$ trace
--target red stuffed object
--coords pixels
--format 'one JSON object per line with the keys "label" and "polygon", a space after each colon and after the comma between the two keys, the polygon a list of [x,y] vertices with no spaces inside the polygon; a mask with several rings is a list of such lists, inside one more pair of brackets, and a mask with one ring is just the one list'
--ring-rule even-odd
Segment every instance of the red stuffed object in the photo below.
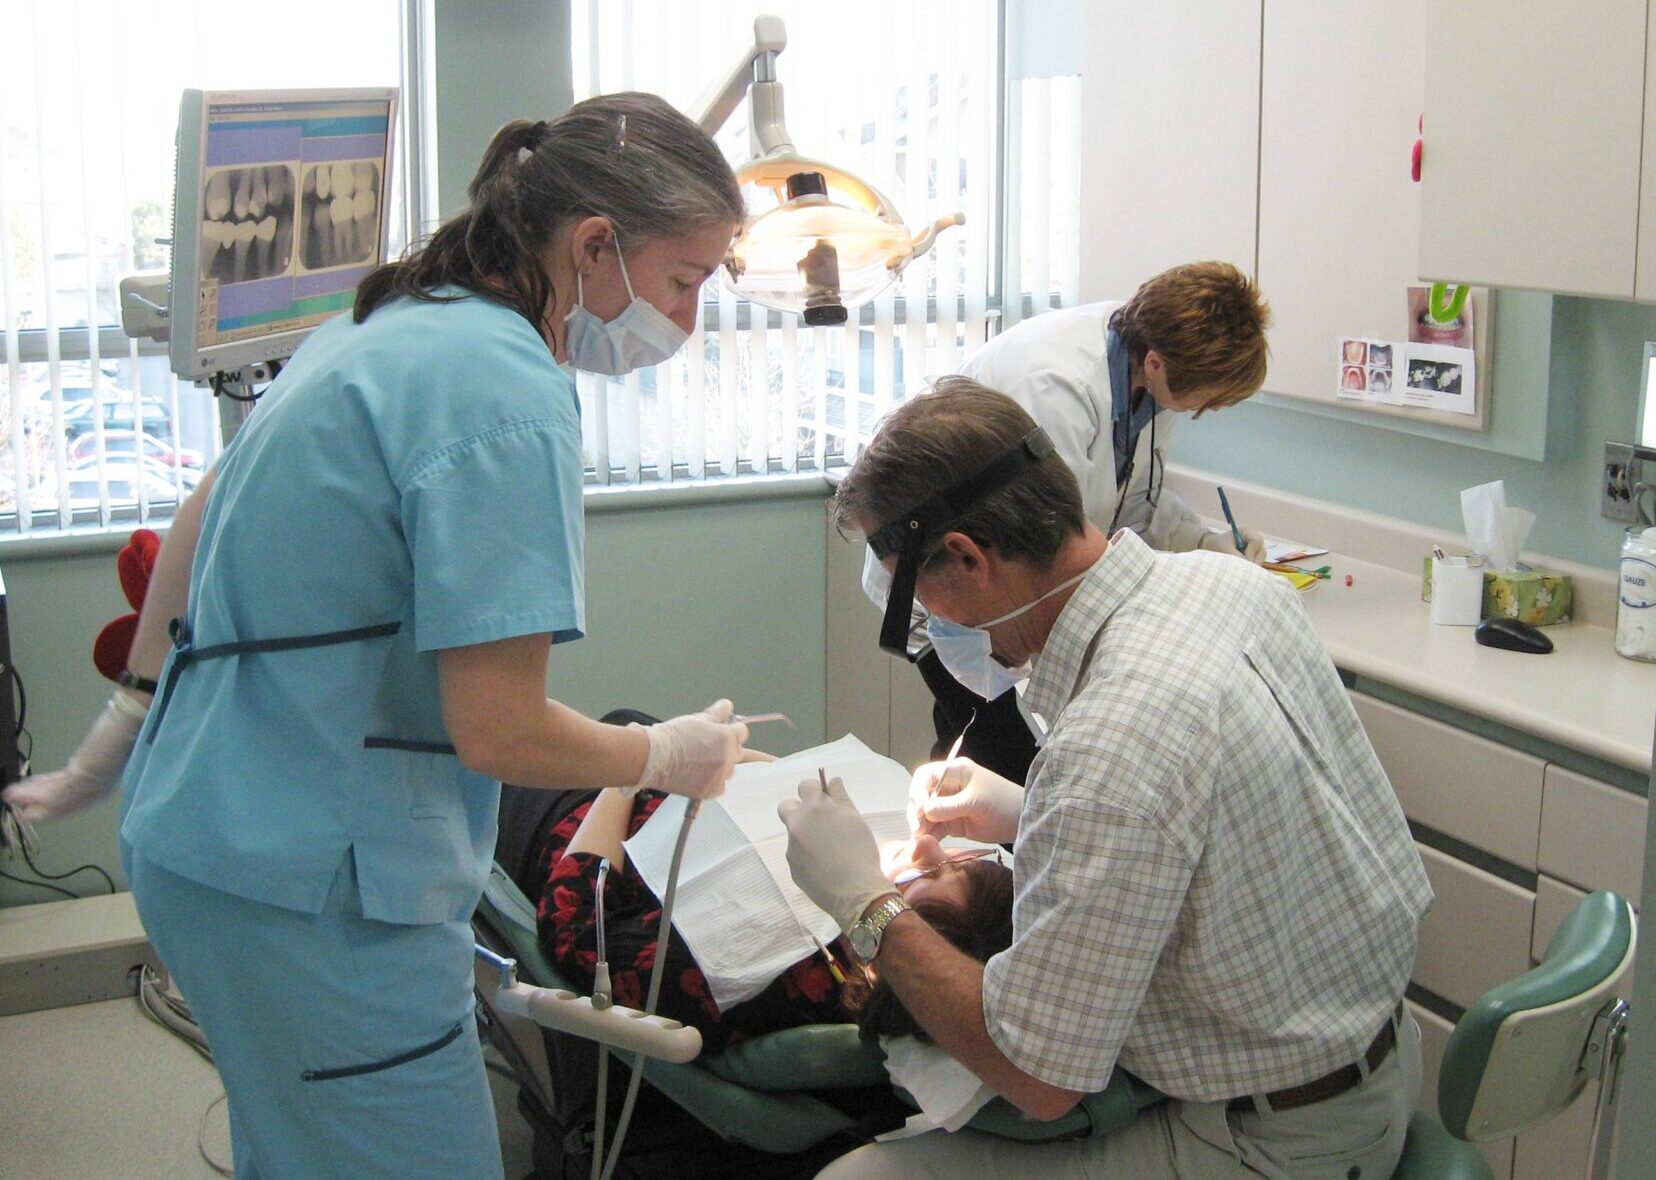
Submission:
{"label": "red stuffed object", "polygon": [[104,627],[96,639],[93,648],[93,662],[102,675],[115,682],[126,668],[138,621],[137,611],[141,609],[161,543],[158,534],[148,529],[139,529],[133,533],[127,545],[119,552],[117,560],[118,576],[124,595],[135,611],[114,620]]}

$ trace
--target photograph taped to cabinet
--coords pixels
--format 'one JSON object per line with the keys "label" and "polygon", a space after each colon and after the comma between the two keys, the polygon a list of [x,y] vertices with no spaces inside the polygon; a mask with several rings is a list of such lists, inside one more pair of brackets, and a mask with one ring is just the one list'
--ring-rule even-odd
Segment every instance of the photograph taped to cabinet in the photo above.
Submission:
{"label": "photograph taped to cabinet", "polygon": [[1430,287],[1422,285],[1404,286],[1396,303],[1397,316],[1369,326],[1387,329],[1386,333],[1336,335],[1331,383],[1318,393],[1269,390],[1273,395],[1473,431],[1488,432],[1491,420],[1493,321],[1491,292],[1486,288],[1472,287],[1461,313],[1448,325],[1431,324],[1427,309]]}

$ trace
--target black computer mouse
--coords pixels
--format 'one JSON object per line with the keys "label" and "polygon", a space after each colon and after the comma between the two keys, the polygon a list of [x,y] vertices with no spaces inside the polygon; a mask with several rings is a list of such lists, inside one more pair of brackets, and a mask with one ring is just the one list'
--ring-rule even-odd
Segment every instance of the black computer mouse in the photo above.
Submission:
{"label": "black computer mouse", "polygon": [[1554,650],[1553,641],[1538,628],[1515,618],[1503,617],[1492,617],[1483,620],[1475,628],[1475,640],[1482,645],[1532,654],[1547,654]]}

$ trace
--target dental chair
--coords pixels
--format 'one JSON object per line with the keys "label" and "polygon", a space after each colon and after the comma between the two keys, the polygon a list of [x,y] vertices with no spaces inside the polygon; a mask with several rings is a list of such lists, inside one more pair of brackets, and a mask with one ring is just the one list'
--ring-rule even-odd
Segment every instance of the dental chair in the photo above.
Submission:
{"label": "dental chair", "polygon": [[[854,1024],[804,1026],[767,1034],[682,1064],[653,1059],[644,1066],[646,1098],[622,1156],[623,1174],[648,1174],[648,1167],[628,1168],[634,1154],[656,1151],[668,1157],[663,1173],[669,1175],[674,1152],[693,1150],[687,1136],[672,1129],[674,1117],[686,1118],[707,1131],[732,1176],[808,1175],[836,1156],[895,1126],[914,1108],[894,1093],[878,1047],[861,1039]],[[489,1039],[506,1058],[520,1081],[520,1107],[535,1131],[537,1176],[585,1175],[597,1054],[606,1047],[569,1034],[546,1031],[496,1009],[492,981],[480,975],[479,1005]],[[1032,1122],[1001,1098],[989,1103],[968,1124],[974,1129],[1026,1141],[1092,1137],[1119,1127],[1163,1096],[1120,1071],[1105,1090],[1089,1096],[1064,1118],[1047,1123]],[[504,871],[495,865],[472,925],[480,944],[516,960],[519,978],[549,989],[569,986],[540,951],[534,906]]]}
{"label": "dental chair", "polygon": [[1591,1079],[1599,1083],[1587,1176],[1602,1180],[1609,1172],[1617,1092],[1630,1010],[1614,993],[1618,978],[1633,960],[1637,929],[1630,904],[1612,892],[1597,892],[1582,900],[1550,940],[1543,961],[1530,971],[1487,992],[1461,1017],[1448,1041],[1440,1069],[1437,1104],[1442,1120],[1418,1111],[1409,1125],[1404,1154],[1391,1180],[1492,1180],[1493,1173],[1476,1143],[1507,1138],[1544,1123],[1572,1105]]}

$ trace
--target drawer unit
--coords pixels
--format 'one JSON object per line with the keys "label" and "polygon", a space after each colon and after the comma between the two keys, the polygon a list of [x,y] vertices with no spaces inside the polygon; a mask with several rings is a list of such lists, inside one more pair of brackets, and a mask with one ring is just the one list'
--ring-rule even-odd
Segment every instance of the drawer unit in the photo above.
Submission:
{"label": "drawer unit", "polygon": [[1353,692],[1351,699],[1409,818],[1528,870],[1537,868],[1544,761],[1361,693]]}
{"label": "drawer unit", "polygon": [[1646,799],[1549,762],[1545,769],[1538,858],[1540,871],[1587,890],[1612,889],[1637,906],[1640,898],[1648,806]]}
{"label": "drawer unit", "polygon": [[1422,924],[1414,980],[1423,987],[1463,1008],[1472,1004],[1484,991],[1529,969],[1535,894],[1437,851],[1417,844],[1436,897]]}

